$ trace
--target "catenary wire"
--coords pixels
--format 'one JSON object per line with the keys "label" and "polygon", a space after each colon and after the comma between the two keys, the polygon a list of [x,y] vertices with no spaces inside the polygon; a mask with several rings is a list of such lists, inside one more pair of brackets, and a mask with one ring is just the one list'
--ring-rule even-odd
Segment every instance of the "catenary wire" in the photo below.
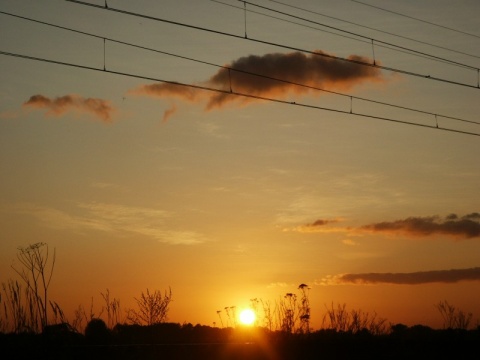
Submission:
{"label": "catenary wire", "polygon": [[[361,38],[350,36],[336,32],[330,31],[317,27],[289,20],[260,12],[255,10],[247,9],[247,13],[252,13],[283,22],[319,31],[329,34],[359,42],[371,45],[371,41],[366,40]],[[375,46],[381,48],[385,48],[396,52],[408,54],[417,57],[448,64],[450,65],[459,66],[452,64],[449,60],[432,59],[431,57],[422,55],[399,49],[397,47],[393,47],[381,44],[375,44]],[[241,7],[218,0],[210,0],[210,1],[230,7],[245,11],[243,7]],[[445,48],[447,50],[454,51],[459,53],[464,55],[464,53],[449,49]],[[471,56],[475,57],[475,55],[465,54]],[[296,9],[298,7],[292,6]],[[432,45],[428,43],[424,44]],[[422,43],[421,41],[418,42]]]}
{"label": "catenary wire", "polygon": [[160,82],[181,87],[186,87],[199,90],[213,92],[259,100],[311,109],[327,111],[373,119],[426,128],[480,137],[480,133],[471,132],[449,128],[440,127],[437,122],[436,126],[423,124],[402,120],[379,116],[349,111],[330,108],[302,103],[283,100],[227,90],[218,89],[200,85],[189,84],[168,80],[123,72],[83,65],[54,60],[8,52],[0,50],[0,55],[8,56],[53,64],[67,66],[87,70],[95,71],[145,80]]}
{"label": "catenary wire", "polygon": [[[299,10],[321,16],[327,18],[342,22],[382,33],[421,44],[444,50],[474,58],[480,58],[480,56],[472,54],[449,48],[439,45],[405,36],[397,34],[384,30],[372,27],[354,22],[323,14],[323,13],[318,12],[293,5],[281,1],[275,0],[267,0],[275,3],[280,4],[284,6]],[[219,1],[217,0],[210,0],[213,1]]]}
{"label": "catenary wire", "polygon": [[245,3],[250,5],[256,7],[276,13],[280,14],[297,19],[315,24],[349,34],[357,36],[364,39],[367,39],[373,42],[386,45],[397,48],[414,53],[418,54],[434,59],[440,60],[462,67],[477,71],[480,70],[478,67],[476,67],[451,60],[419,51],[402,46],[376,39],[349,31],[341,29],[328,25],[324,24],[302,17],[294,15],[274,9],[260,5],[244,0],[237,0]]}
{"label": "catenary wire", "polygon": [[[365,43],[370,44],[370,42],[365,40],[359,39],[356,37],[349,36],[337,33],[332,31],[328,31],[320,28],[286,19],[278,17],[261,12],[250,9],[245,10],[249,13],[260,15],[268,18],[278,20],[287,23],[315,30],[323,31],[322,32],[357,41]],[[226,6],[244,11],[244,8],[218,0],[208,0],[216,3]]]}
{"label": "catenary wire", "polygon": [[233,67],[217,64],[193,58],[143,46],[91,33],[74,29],[35,19],[6,12],[0,11],[1,14],[44,25],[68,31],[103,40],[103,41],[107,40],[111,42],[120,44],[173,57],[182,59],[215,67],[237,72],[270,80],[306,88],[313,90],[320,91],[357,100],[359,100],[376,104],[410,111],[443,118],[463,122],[480,125],[480,122],[449,116],[427,111],[375,100],[334,91],[283,79],[240,69]]}
{"label": "catenary wire", "polygon": [[75,3],[81,5],[88,6],[132,16],[143,18],[150,20],[162,22],[194,29],[216,34],[254,42],[266,45],[274,46],[282,48],[306,53],[352,63],[359,65],[373,67],[406,75],[423,78],[430,80],[437,81],[453,85],[468,87],[469,88],[480,89],[480,84],[474,85],[462,82],[450,80],[443,78],[414,72],[395,68],[377,64],[370,63],[353,59],[344,58],[324,53],[320,53],[299,48],[280,44],[277,43],[250,37],[246,38],[242,35],[235,34],[226,32],[193,25],[180,22],[137,13],[125,10],[93,4],[78,0],[63,0],[65,1]]}
{"label": "catenary wire", "polygon": [[412,16],[404,14],[377,6],[372,5],[361,1],[355,0],[350,0],[353,2],[374,8],[379,10],[397,15],[424,23],[455,32],[466,35],[478,38],[480,39],[480,35],[478,35],[452,28],[439,24],[428,21],[422,19],[416,18]]}

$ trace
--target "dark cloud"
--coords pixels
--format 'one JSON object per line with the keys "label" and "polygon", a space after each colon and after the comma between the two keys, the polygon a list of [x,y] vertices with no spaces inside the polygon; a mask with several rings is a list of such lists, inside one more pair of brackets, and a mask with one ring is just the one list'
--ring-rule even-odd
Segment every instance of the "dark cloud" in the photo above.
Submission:
{"label": "dark cloud", "polygon": [[475,213],[468,214],[462,217],[462,219],[464,219],[480,221],[480,213],[475,212]]}
{"label": "dark cloud", "polygon": [[346,274],[335,277],[335,283],[341,283],[368,284],[415,284],[438,283],[455,283],[461,281],[480,281],[480,267],[475,267],[475,268],[432,271],[405,273],[374,273],[352,274]]}
{"label": "dark cloud", "polygon": [[325,219],[319,219],[310,224],[305,225],[308,226],[314,227],[319,226],[323,226],[331,223],[335,223],[339,221],[335,219],[331,220]]}
{"label": "dark cloud", "polygon": [[416,236],[427,236],[441,234],[455,237],[459,239],[466,238],[480,237],[480,213],[472,213],[461,217],[455,214],[451,214],[444,218],[438,216],[424,217],[410,217],[402,220],[398,220],[391,222],[382,222],[366,225],[359,228],[359,230],[377,233],[381,233],[404,234]]}
{"label": "dark cloud", "polygon": [[47,115],[59,116],[68,111],[74,110],[82,112],[86,112],[92,114],[104,122],[111,122],[111,116],[114,110],[109,102],[105,100],[96,98],[84,98],[74,94],[58,97],[51,99],[40,94],[29,97],[31,98],[22,105],[27,107],[48,109]]}
{"label": "dark cloud", "polygon": [[292,228],[286,228],[282,230],[285,231],[291,231],[308,233],[315,232],[329,232],[338,231],[337,229],[333,228],[325,229],[325,226],[329,224],[336,223],[340,221],[339,219],[318,219],[313,222]]}
{"label": "dark cloud", "polygon": [[[274,53],[261,56],[253,55],[239,58],[220,70],[200,85],[223,90],[263,97],[285,98],[290,94],[306,94],[312,91],[311,89],[291,84],[300,83],[312,87],[318,87],[328,90],[345,90],[366,81],[384,82],[381,72],[378,68],[359,65],[354,63],[314,54],[307,54],[300,52],[291,53]],[[207,102],[206,109],[220,108],[229,103],[243,104],[257,100],[252,98],[242,98],[226,93],[214,93],[168,83],[158,83],[160,84],[144,85],[134,90],[133,93],[162,97],[176,97],[186,101],[196,101],[201,100]],[[359,56],[353,55],[347,58],[354,61],[367,62],[370,60]],[[286,80],[283,82],[270,79],[266,77]],[[320,54],[327,54],[319,50],[314,51]],[[256,76],[250,74],[260,74],[264,77]]]}
{"label": "dark cloud", "polygon": [[480,237],[480,213],[475,212],[462,216],[452,213],[443,218],[439,216],[413,217],[392,221],[379,222],[356,227],[329,226],[329,225],[340,222],[342,219],[319,219],[313,222],[289,228],[285,228],[284,231],[329,233],[336,232],[344,232],[353,235],[360,235],[364,233],[374,233],[392,235],[402,235],[412,237],[425,237],[437,235],[444,235],[449,236],[457,240]]}

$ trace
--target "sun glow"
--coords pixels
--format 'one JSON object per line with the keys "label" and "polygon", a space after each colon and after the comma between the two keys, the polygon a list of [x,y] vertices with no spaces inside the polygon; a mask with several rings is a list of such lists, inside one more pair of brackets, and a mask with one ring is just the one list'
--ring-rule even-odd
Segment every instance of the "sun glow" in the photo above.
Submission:
{"label": "sun glow", "polygon": [[240,312],[239,317],[240,322],[244,325],[250,326],[251,324],[252,326],[255,321],[256,317],[254,311],[251,309],[245,309]]}

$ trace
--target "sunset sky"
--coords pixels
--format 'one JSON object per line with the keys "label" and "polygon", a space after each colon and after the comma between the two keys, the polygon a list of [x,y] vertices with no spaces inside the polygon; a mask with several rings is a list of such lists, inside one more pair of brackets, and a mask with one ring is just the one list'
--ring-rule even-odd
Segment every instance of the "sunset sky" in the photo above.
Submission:
{"label": "sunset sky", "polygon": [[348,309],[360,309],[396,323],[443,326],[436,304],[445,300],[480,320],[480,101],[479,76],[480,59],[479,0],[358,1],[346,0],[253,0],[246,2],[234,0],[110,0],[106,1],[0,0],[0,283],[13,277],[17,247],[44,241],[57,256],[50,294],[70,318],[79,304],[89,309],[92,299],[97,313],[103,304],[101,293],[108,290],[127,310],[142,291],[172,289],[173,299],[168,321],[219,325],[218,311],[228,306],[247,307],[251,298],[274,302],[308,283],[313,327],[319,328],[327,306],[346,303]]}

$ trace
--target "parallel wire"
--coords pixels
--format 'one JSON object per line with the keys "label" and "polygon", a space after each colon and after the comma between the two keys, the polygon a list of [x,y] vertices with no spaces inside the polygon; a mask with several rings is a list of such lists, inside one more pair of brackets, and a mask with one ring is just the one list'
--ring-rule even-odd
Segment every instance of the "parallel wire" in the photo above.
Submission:
{"label": "parallel wire", "polygon": [[233,71],[274,81],[280,82],[305,88],[312,90],[320,91],[336,95],[350,98],[352,100],[354,99],[394,108],[401,109],[447,119],[474,124],[480,125],[480,122],[449,116],[427,111],[394,104],[351,95],[314,86],[300,83],[280,78],[269,76],[262,74],[213,63],[189,57],[168,52],[118,40],[111,38],[95,34],[66,27],[43,21],[2,11],[0,11],[1,14],[44,25],[76,33],[103,40],[104,46],[104,60],[103,67],[106,68],[105,63],[105,41],[107,40],[111,42],[120,44],[173,57],[198,63],[228,70],[230,75],[230,71]]}
{"label": "parallel wire", "polygon": [[[261,12],[249,9],[246,9],[247,12],[263,16],[269,18],[277,20],[283,22],[319,31],[329,34],[363,43],[367,44],[371,44],[371,41],[369,41],[355,37],[346,35],[336,32],[330,31],[317,27],[298,22],[293,21],[283,18],[271,15]],[[375,46],[381,48],[385,48],[396,52],[408,54],[417,57],[448,64],[454,66],[458,66],[451,63],[450,61],[437,59],[433,59],[430,57],[402,50],[395,47],[388,46],[381,44],[375,44]],[[235,5],[229,4],[219,0],[210,0],[210,1],[234,8],[244,11],[244,8]],[[476,57],[476,56],[460,52],[455,50],[444,48],[438,46],[436,47],[448,50],[469,56]],[[425,44],[430,45],[435,47],[436,46],[425,42]],[[293,6],[291,7],[295,8],[300,9],[300,8]],[[327,16],[317,13],[316,14],[323,16]],[[405,39],[411,39],[406,37],[405,37]],[[414,38],[410,40],[415,41]],[[398,35],[396,36],[403,37]],[[419,41],[417,42],[424,43]],[[461,66],[462,68],[465,66]]]}
{"label": "parallel wire", "polygon": [[[375,31],[410,41],[440,49],[467,56],[475,58],[480,58],[480,56],[472,54],[449,48],[428,42],[397,34],[384,30],[357,23],[350,21],[327,15],[322,13],[307,9],[276,0],[267,0],[275,3],[280,4],[284,6],[299,10],[321,16],[327,18],[342,22]],[[216,0],[210,0],[213,1],[218,1]]]}
{"label": "parallel wire", "polygon": [[304,21],[332,29],[352,35],[354,35],[364,39],[367,39],[376,43],[382,44],[401,49],[409,52],[418,54],[434,59],[440,60],[462,67],[470,69],[477,71],[480,68],[469,65],[437,56],[398,45],[380,40],[376,39],[353,32],[341,29],[328,25],[324,24],[302,17],[294,15],[274,9],[253,3],[243,0],[237,0],[249,4],[249,5],[273,12]]}
{"label": "parallel wire", "polygon": [[425,20],[413,17],[413,16],[408,15],[397,12],[380,7],[365,3],[361,1],[355,0],[350,0],[356,3],[360,4],[380,10],[386,12],[401,16],[407,18],[411,19],[424,23],[455,32],[470,36],[475,37],[480,39],[480,35],[478,35],[452,28]]}
{"label": "parallel wire", "polygon": [[[78,0],[66,0],[64,1],[75,3],[86,6],[93,7],[123,14],[171,24],[175,25],[217,34],[223,36],[227,36],[239,39],[246,40],[267,45],[279,47],[286,49],[297,51],[347,62],[359,65],[372,67],[411,76],[424,78],[429,80],[433,80],[453,85],[468,87],[469,88],[480,89],[480,84],[474,85],[429,75],[422,74],[411,71],[403,70],[353,59],[344,58],[324,53],[320,53],[299,48],[280,44],[250,37],[245,38],[244,36],[226,32],[193,25],[147,15],[136,13],[130,11],[88,3]],[[479,69],[466,65],[465,67],[479,71]],[[450,63],[451,61],[445,60]]]}
{"label": "parallel wire", "polygon": [[367,114],[354,112],[352,110],[348,111],[295,102],[261,96],[233,91],[214,88],[199,85],[189,84],[157,78],[100,68],[70,63],[54,60],[8,52],[0,50],[0,55],[2,55],[48,63],[67,66],[87,70],[95,71],[128,77],[164,83],[181,87],[186,87],[204,91],[214,92],[229,95],[236,96],[282,104],[317,110],[321,110],[367,118],[426,128],[480,137],[480,133],[477,133],[454,129],[441,127],[436,124],[436,126],[423,124],[391,118]]}

